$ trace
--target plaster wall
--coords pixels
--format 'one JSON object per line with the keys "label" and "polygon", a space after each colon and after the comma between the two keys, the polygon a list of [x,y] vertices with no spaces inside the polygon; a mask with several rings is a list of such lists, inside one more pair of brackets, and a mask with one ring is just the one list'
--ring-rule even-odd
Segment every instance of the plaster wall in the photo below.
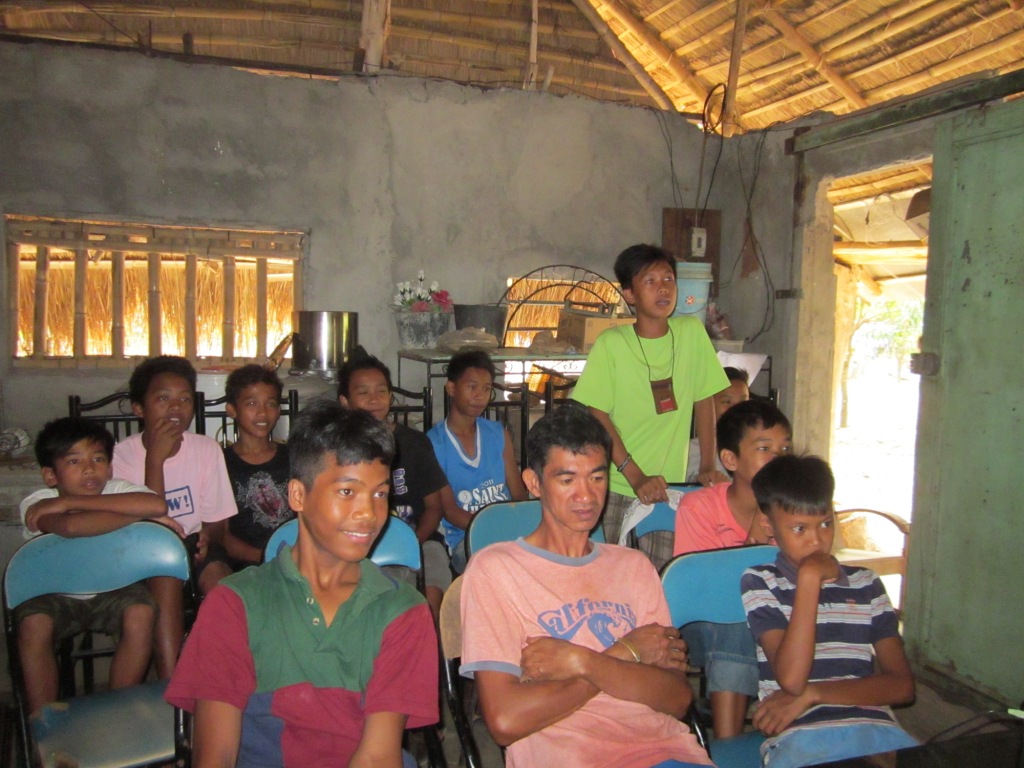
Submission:
{"label": "plaster wall", "polygon": [[[668,119],[662,126],[655,112],[523,91],[481,91],[453,84],[400,77],[350,78],[334,82],[260,76],[223,67],[149,59],[139,55],[42,44],[0,44],[0,209],[6,213],[100,217],[161,223],[296,228],[310,232],[302,301],[305,309],[359,311],[360,342],[393,365],[398,343],[388,308],[395,281],[412,279],[420,268],[451,291],[457,302],[497,301],[509,277],[549,263],[576,263],[610,276],[613,257],[627,244],[660,241],[662,207],[674,206],[669,147],[673,153],[677,190],[686,200],[694,194],[702,134],[681,120]],[[124,384],[130,364],[38,370],[13,366],[6,354],[0,356],[4,425],[37,429],[45,419],[65,413],[67,393],[100,396]],[[709,204],[723,208],[728,249],[739,250],[741,208],[737,182],[721,173]],[[761,308],[734,285],[726,295],[745,334]],[[789,243],[787,216],[764,216],[771,242]],[[9,345],[11,316],[0,317],[0,335]],[[779,142],[769,142],[770,165],[779,161]],[[775,193],[763,179],[756,194],[765,200]],[[734,163],[742,160],[747,147],[737,147]]]}

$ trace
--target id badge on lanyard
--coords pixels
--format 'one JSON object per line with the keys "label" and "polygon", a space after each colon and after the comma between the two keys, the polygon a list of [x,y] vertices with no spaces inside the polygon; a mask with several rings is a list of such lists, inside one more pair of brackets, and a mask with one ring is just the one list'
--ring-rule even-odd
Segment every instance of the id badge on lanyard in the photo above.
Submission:
{"label": "id badge on lanyard", "polygon": [[656,412],[659,415],[675,411],[679,408],[675,398],[671,378],[667,378],[650,382],[651,389],[653,394]]}

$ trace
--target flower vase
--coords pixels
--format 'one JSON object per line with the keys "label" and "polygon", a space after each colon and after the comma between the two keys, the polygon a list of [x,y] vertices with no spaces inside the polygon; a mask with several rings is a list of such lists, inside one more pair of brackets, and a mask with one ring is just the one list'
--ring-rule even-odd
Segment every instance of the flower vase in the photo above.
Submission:
{"label": "flower vase", "polygon": [[436,347],[439,337],[449,330],[452,313],[438,312],[414,312],[407,309],[398,309],[394,312],[399,336],[400,348],[430,349]]}

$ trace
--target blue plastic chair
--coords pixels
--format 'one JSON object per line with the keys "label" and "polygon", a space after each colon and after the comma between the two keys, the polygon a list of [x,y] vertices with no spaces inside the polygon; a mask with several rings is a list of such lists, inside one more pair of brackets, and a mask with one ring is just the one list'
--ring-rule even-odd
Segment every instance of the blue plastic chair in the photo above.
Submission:
{"label": "blue plastic chair", "polygon": [[[406,567],[417,572],[421,571],[421,553],[420,544],[413,529],[405,522],[389,514],[389,520],[370,552],[369,559],[380,567],[397,565]],[[298,529],[298,520],[294,519],[279,526],[273,533],[264,550],[264,562],[276,556],[284,545],[293,545],[297,539]]]}
{"label": "blue plastic chair", "polygon": [[[532,532],[539,526],[541,518],[541,503],[537,498],[523,501],[505,501],[493,503],[482,508],[474,515],[466,532],[468,556],[491,544],[506,541],[513,541]],[[604,542],[603,530],[599,524],[591,533],[591,540],[600,543]]]}
{"label": "blue plastic chair", "polygon": [[48,706],[30,722],[25,707],[24,679],[19,655],[14,609],[25,601],[45,594],[93,594],[117,589],[156,575],[181,579],[187,587],[191,584],[189,558],[181,539],[168,528],[157,523],[139,522],[101,536],[69,539],[50,534],[41,535],[25,543],[11,558],[4,576],[3,595],[6,635],[25,766],[52,765],[56,755],[66,755],[82,768],[93,766],[141,766],[189,759],[184,714],[163,701],[166,680],[92,695],[73,697],[65,705]]}
{"label": "blue plastic chair", "polygon": [[[679,627],[699,621],[723,624],[745,622],[746,618],[739,589],[740,578],[744,570],[755,565],[774,562],[779,548],[768,545],[750,546],[685,554],[672,559],[662,570],[661,578],[673,625]],[[756,731],[728,739],[712,740],[709,744],[696,716],[691,712],[690,720],[699,739],[709,751],[711,758],[719,768],[758,768],[761,764],[759,748],[765,737]]]}
{"label": "blue plastic chair", "polygon": [[[676,509],[666,502],[660,502],[655,504],[651,512],[636,525],[632,532],[636,540],[650,533],[662,531],[670,532],[674,534],[676,522]],[[674,490],[684,494],[699,490],[703,487],[698,484],[674,484],[669,486],[670,490]]]}

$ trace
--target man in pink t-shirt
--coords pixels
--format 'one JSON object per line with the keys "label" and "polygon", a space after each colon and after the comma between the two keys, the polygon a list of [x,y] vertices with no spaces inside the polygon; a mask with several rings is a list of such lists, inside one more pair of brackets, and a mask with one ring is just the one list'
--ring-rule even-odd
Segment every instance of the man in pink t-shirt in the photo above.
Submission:
{"label": "man in pink t-shirt", "polygon": [[566,765],[585,765],[589,768],[639,768],[710,765],[709,757],[679,718],[693,699],[685,677],[686,649],[671,621],[658,576],[645,556],[637,551],[590,541],[589,533],[598,523],[607,492],[610,437],[598,421],[582,408],[567,405],[538,422],[527,437],[529,465],[522,475],[529,492],[540,499],[543,517],[537,530],[524,538],[491,546],[470,558],[462,590],[462,673],[475,677],[484,719],[496,741],[505,747],[508,768],[543,768]]}

